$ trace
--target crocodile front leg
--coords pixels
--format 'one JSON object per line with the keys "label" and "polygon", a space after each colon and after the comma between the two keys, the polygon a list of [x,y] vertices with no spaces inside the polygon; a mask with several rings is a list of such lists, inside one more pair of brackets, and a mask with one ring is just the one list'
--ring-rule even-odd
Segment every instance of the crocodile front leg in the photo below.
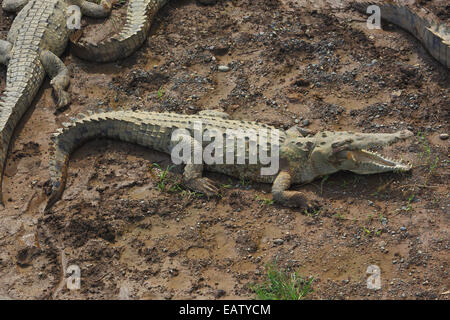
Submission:
{"label": "crocodile front leg", "polygon": [[57,101],[57,109],[62,108],[70,104],[70,94],[66,90],[69,84],[69,72],[67,68],[58,56],[47,50],[46,50],[41,53],[40,58],[46,72],[49,76],[51,80],[50,83],[52,85]]}
{"label": "crocodile front leg", "polygon": [[314,200],[310,202],[307,201],[301,192],[297,191],[289,191],[288,189],[290,188],[292,179],[291,174],[286,170],[281,170],[274,181],[272,188],[272,193],[274,201],[282,205],[289,207],[293,207],[311,210],[318,207],[318,203]]}
{"label": "crocodile front leg", "polygon": [[8,65],[10,58],[10,53],[12,48],[12,44],[9,42],[4,40],[0,40],[0,64]]}
{"label": "crocodile front leg", "polygon": [[29,1],[30,0],[3,0],[2,4],[2,8],[4,11],[11,12],[17,12],[21,10]]}

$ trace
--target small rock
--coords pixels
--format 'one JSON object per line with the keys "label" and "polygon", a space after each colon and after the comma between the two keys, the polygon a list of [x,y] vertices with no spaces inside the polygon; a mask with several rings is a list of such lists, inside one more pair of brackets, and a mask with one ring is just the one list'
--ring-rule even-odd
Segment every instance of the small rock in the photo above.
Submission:
{"label": "small rock", "polygon": [[399,91],[393,91],[391,94],[393,95],[391,96],[400,97],[402,93],[402,90],[397,90]]}
{"label": "small rock", "polygon": [[277,245],[281,245],[285,242],[284,241],[283,239],[277,239],[273,240],[273,243]]}
{"label": "small rock", "polygon": [[224,65],[220,65],[219,67],[218,65],[218,70],[222,72],[227,72],[231,70],[230,67]]}
{"label": "small rock", "polygon": [[218,289],[215,293],[214,295],[216,299],[223,297],[226,293],[226,291],[221,289]]}
{"label": "small rock", "polygon": [[304,126],[308,126],[310,123],[310,121],[306,119],[302,121],[302,125]]}
{"label": "small rock", "polygon": [[439,138],[442,140],[447,140],[449,138],[449,134],[445,133],[441,134],[440,133]]}

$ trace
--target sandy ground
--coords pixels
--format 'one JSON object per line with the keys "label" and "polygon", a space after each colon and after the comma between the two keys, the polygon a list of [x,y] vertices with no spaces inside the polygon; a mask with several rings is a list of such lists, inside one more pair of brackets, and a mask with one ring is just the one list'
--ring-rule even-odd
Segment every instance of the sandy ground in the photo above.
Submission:
{"label": "sandy ground", "polygon": [[[265,264],[275,260],[280,267],[314,277],[312,299],[449,299],[449,229],[448,156],[449,140],[442,140],[439,135],[449,133],[449,71],[433,60],[413,37],[395,26],[384,24],[383,30],[367,30],[364,16],[345,8],[345,1],[309,1],[265,0],[219,1],[214,5],[206,6],[190,1],[173,1],[157,14],[148,42],[133,55],[124,61],[108,64],[87,63],[66,52],[63,58],[72,75],[70,91],[74,102],[64,112],[55,114],[55,104],[47,79],[18,129],[8,157],[3,187],[6,207],[0,211],[0,296],[4,298],[31,299],[246,299],[255,297],[248,285],[263,280]],[[321,200],[321,211],[307,214],[263,201],[271,198],[270,187],[214,174],[206,174],[221,186],[222,198],[211,201],[175,187],[182,168],[175,167],[169,175],[166,191],[157,190],[159,170],[150,168],[155,162],[164,168],[170,164],[169,156],[124,143],[102,140],[90,142],[75,152],[71,158],[68,183],[63,197],[49,213],[44,214],[45,188],[49,181],[48,164],[49,135],[64,122],[82,112],[120,108],[137,110],[168,111],[191,114],[204,109],[221,108],[237,119],[255,120],[284,128],[297,124],[312,130],[350,130],[368,132],[390,132],[407,128],[420,136],[385,150],[386,155],[403,159],[415,165],[411,173],[364,176],[340,173],[296,189]],[[118,4],[110,21],[83,20],[85,36],[95,40],[105,39],[120,29],[127,7]],[[81,269],[81,290],[68,290],[64,284],[64,271],[72,264]],[[366,287],[368,265],[380,266],[382,289],[375,291]],[[448,24],[449,8],[444,1],[426,1],[424,5]],[[5,38],[14,17],[0,10],[0,39]],[[6,68],[0,65],[0,92],[4,89]],[[229,65],[230,72],[218,72],[218,65]],[[332,9],[324,9],[324,3],[332,4]]]}

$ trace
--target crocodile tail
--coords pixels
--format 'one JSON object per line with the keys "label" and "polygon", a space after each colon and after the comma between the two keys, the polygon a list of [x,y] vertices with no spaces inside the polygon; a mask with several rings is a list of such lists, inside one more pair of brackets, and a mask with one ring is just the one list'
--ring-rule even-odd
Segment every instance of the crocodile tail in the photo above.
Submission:
{"label": "crocodile tail", "polygon": [[20,120],[22,116],[25,111],[26,105],[29,103],[27,97],[24,95],[15,96],[12,92],[7,90],[5,95],[0,102],[0,203],[3,204],[2,197],[2,185],[4,170],[6,164],[6,160],[10,144],[11,139],[15,128]]}
{"label": "crocodile tail", "polygon": [[114,61],[128,57],[140,47],[147,38],[154,15],[167,3],[167,0],[131,0],[128,6],[125,26],[123,28],[120,33],[105,41],[98,43],[92,43],[84,41],[71,41],[71,50],[79,57],[88,61],[103,62],[109,62]]}
{"label": "crocodile tail", "polygon": [[50,192],[45,209],[46,211],[52,207],[61,197],[66,184],[68,165],[71,152],[83,141],[95,136],[96,126],[91,125],[99,122],[99,119],[95,118],[84,121],[83,119],[63,124],[65,127],[59,129],[52,135],[49,148],[49,152],[50,160],[49,164],[50,172]]}
{"label": "crocodile tail", "polygon": [[[2,184],[7,155],[12,137],[15,129],[22,117],[26,112],[38,90],[45,76],[42,65],[38,61],[38,56],[31,55],[27,56],[25,50],[23,54],[16,57],[9,63],[8,67],[6,88],[3,95],[0,99],[0,203],[3,204],[2,197]],[[16,75],[18,62],[23,60],[24,58],[28,59],[33,56],[31,63],[22,64],[22,76],[16,82],[11,79],[17,79]]]}
{"label": "crocodile tail", "polygon": [[50,184],[51,190],[46,206],[46,210],[50,209],[54,203],[60,199],[64,190],[67,179],[67,174],[69,159],[72,151],[87,141],[98,138],[109,138],[138,144],[145,145],[146,141],[143,137],[143,132],[140,128],[142,124],[142,117],[140,112],[128,112],[114,111],[109,112],[94,114],[88,117],[84,116],[80,119],[74,121],[70,123],[64,123],[65,127],[58,130],[52,137],[50,147]]}
{"label": "crocodile tail", "polygon": [[[423,45],[430,54],[445,67],[450,68],[450,29],[446,24],[423,17],[414,12],[407,6],[384,3],[380,4],[374,3],[380,7],[381,14],[381,18],[402,28],[416,37]],[[367,8],[373,3],[363,2],[352,3],[352,8],[365,14],[367,13]]]}
{"label": "crocodile tail", "polygon": [[[9,147],[9,143],[11,139],[12,133],[14,127],[11,125],[11,121],[5,116],[5,118],[1,115],[0,122],[1,120],[0,129],[0,186],[0,204],[4,205],[3,204],[2,189],[2,185],[4,172],[4,168],[6,164],[6,160]],[[7,109],[7,105],[6,101],[0,101],[0,112]]]}

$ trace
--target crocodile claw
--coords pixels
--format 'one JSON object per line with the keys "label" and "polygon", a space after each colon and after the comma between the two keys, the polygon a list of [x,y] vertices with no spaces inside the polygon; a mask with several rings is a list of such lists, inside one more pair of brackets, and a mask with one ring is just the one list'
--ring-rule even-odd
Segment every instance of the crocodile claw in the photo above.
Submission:
{"label": "crocodile claw", "polygon": [[59,89],[55,91],[55,94],[57,99],[57,103],[56,107],[57,109],[61,109],[69,105],[71,101],[71,98],[69,93],[68,92],[61,89]]}
{"label": "crocodile claw", "polygon": [[192,179],[185,182],[186,187],[194,191],[199,192],[204,194],[208,197],[214,197],[218,195],[219,190],[216,186],[214,182],[207,178],[203,177],[203,178]]}

